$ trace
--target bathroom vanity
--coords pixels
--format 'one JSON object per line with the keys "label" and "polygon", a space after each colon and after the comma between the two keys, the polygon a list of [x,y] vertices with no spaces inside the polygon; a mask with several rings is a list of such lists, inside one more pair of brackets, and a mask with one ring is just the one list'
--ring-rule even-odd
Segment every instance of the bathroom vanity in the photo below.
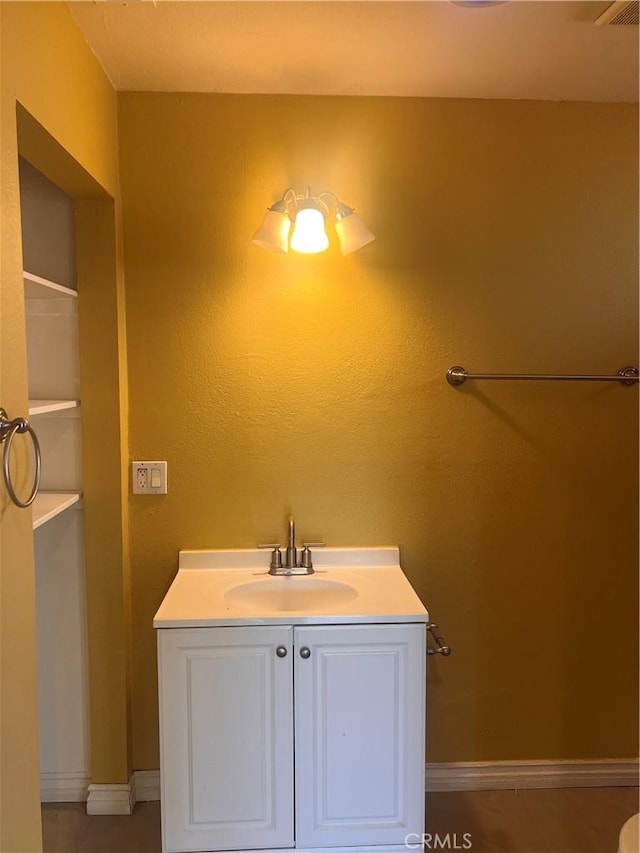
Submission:
{"label": "bathroom vanity", "polygon": [[268,555],[258,550],[180,552],[179,571],[154,619],[158,637],[163,852],[307,848],[314,850],[406,851],[405,836],[424,832],[425,632],[428,614],[400,568],[398,548],[365,549],[327,549],[314,555],[315,573],[304,577],[270,577]]}

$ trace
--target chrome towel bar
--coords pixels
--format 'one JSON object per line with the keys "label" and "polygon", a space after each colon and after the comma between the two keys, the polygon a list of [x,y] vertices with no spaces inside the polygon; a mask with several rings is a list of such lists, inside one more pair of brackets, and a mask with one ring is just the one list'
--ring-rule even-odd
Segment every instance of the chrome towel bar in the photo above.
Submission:
{"label": "chrome towel bar", "polygon": [[427,622],[426,627],[428,634],[430,634],[435,642],[437,647],[435,648],[427,646],[427,650],[426,651],[427,655],[441,654],[444,656],[448,656],[451,654],[451,650],[439,632],[438,625],[432,622]]}
{"label": "chrome towel bar", "polygon": [[446,373],[446,381],[453,386],[460,386],[467,380],[527,380],[566,381],[615,381],[625,385],[635,385],[639,380],[640,374],[638,368],[631,366],[620,369],[616,375],[592,375],[576,374],[566,375],[544,374],[502,374],[480,373],[470,373],[462,366],[451,366]]}

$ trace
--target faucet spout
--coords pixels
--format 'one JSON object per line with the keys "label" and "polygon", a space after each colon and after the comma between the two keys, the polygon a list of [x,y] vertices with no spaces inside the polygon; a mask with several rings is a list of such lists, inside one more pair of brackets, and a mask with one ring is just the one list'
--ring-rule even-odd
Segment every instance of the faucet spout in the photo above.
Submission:
{"label": "faucet spout", "polygon": [[286,562],[285,564],[287,569],[293,569],[297,567],[297,553],[295,535],[295,522],[293,516],[290,516],[288,526],[288,543],[286,551]]}
{"label": "faucet spout", "polygon": [[325,542],[303,542],[304,549],[300,553],[299,559],[296,544],[295,522],[293,516],[289,516],[285,563],[283,566],[280,545],[276,543],[264,544],[259,544],[257,548],[268,548],[273,549],[269,571],[269,575],[310,575],[314,573],[310,548],[324,546]]}

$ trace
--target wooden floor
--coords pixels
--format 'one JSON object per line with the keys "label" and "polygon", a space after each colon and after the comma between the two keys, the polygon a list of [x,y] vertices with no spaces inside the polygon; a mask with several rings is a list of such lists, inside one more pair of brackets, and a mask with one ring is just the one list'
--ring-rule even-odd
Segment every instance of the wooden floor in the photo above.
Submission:
{"label": "wooden floor", "polygon": [[[619,830],[625,820],[638,810],[638,788],[592,788],[432,793],[427,795],[427,826],[432,838],[427,840],[426,850],[469,850],[473,853],[616,853]],[[159,803],[138,803],[132,816],[86,816],[84,803],[43,805],[43,836],[45,853],[161,853]]]}

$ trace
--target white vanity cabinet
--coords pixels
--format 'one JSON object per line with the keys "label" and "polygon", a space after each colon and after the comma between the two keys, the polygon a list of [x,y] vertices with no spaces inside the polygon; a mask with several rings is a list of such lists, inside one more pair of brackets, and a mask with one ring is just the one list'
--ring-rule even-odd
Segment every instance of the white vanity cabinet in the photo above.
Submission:
{"label": "white vanity cabinet", "polygon": [[165,628],[158,630],[163,851],[205,851],[274,848],[404,848],[406,834],[424,832],[425,622],[403,622],[380,624],[270,624],[227,627]]}
{"label": "white vanity cabinet", "polygon": [[[161,787],[163,851],[205,851],[219,849],[293,847],[293,628],[278,626],[160,630],[158,634],[160,709]],[[278,649],[287,651],[285,657],[278,656]]]}

